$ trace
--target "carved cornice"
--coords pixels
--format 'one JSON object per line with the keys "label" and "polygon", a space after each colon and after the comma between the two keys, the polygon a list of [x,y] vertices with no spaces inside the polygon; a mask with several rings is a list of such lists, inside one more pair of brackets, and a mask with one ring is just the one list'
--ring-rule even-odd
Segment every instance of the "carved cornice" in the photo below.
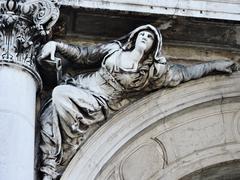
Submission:
{"label": "carved cornice", "polygon": [[0,64],[17,65],[17,67],[21,67],[26,70],[31,72],[35,77],[41,84],[41,79],[37,72],[36,67],[36,58],[39,48],[44,41],[47,37],[50,32],[52,27],[56,22],[59,16],[59,11],[58,6],[56,1],[52,0],[32,0],[28,1],[22,0],[19,1],[15,0],[0,0],[0,12],[1,10],[0,19]]}
{"label": "carved cornice", "polygon": [[86,0],[82,1],[76,0],[61,0],[60,4],[64,6],[71,6],[75,8],[84,8],[101,9],[117,11],[122,11],[135,12],[145,14],[156,14],[161,15],[159,14],[178,16],[192,17],[203,18],[217,19],[226,20],[239,21],[240,19],[239,9],[240,3],[236,0],[193,0],[189,1],[183,0],[167,0],[169,1],[161,0],[151,0],[153,1],[145,0]]}

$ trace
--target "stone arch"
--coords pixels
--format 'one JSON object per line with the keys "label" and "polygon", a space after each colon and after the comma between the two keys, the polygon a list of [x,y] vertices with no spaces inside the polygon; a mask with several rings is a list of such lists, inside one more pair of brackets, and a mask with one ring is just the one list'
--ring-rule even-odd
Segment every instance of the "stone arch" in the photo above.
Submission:
{"label": "stone arch", "polygon": [[[117,114],[94,133],[82,147],[71,161],[61,179],[64,180],[91,180],[95,179],[100,180],[128,180],[128,176],[137,177],[146,177],[149,179],[165,179],[169,180],[180,179],[202,168],[229,161],[240,159],[240,141],[239,137],[240,131],[240,80],[240,73],[235,73],[230,76],[212,76],[185,83],[176,88],[160,90],[145,97],[126,108]],[[148,169],[140,164],[142,162],[147,164],[145,165],[153,167]],[[139,169],[140,174],[132,173],[135,169]]]}

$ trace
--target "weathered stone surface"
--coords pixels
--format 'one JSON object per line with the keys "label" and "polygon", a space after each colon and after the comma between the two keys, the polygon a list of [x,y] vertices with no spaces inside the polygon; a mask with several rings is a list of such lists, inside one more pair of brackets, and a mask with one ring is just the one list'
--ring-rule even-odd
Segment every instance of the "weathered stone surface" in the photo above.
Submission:
{"label": "weathered stone surface", "polygon": [[149,179],[156,174],[159,170],[159,168],[163,168],[165,164],[164,153],[164,149],[161,149],[157,143],[158,142],[153,142],[149,141],[151,142],[145,142],[134,149],[130,152],[123,158],[119,168],[122,179],[130,180]]}
{"label": "weathered stone surface", "polygon": [[227,162],[223,163],[220,163],[216,165],[209,166],[202,169],[184,177],[179,180],[217,180],[221,179],[228,180],[238,180],[240,176],[240,170],[239,172],[240,167],[240,163],[239,160],[235,160]]}
{"label": "weathered stone surface", "polygon": [[235,21],[210,20],[197,18],[187,17],[156,15],[142,14],[127,12],[105,11],[98,9],[72,8],[63,6],[61,10],[61,16],[54,30],[54,38],[68,43],[77,44],[94,44],[100,42],[104,42],[118,38],[124,35],[140,25],[147,24],[151,24],[161,29],[164,41],[163,42],[163,52],[167,59],[170,60],[187,63],[192,63],[197,61],[201,61],[219,59],[231,59],[238,62],[240,58],[240,53],[239,48],[240,44],[239,35],[239,23]]}
{"label": "weathered stone surface", "polygon": [[239,0],[193,0],[195,1],[177,0],[179,1],[171,0],[166,1],[164,0],[94,0],[76,1],[62,0],[61,3],[63,5],[72,6],[76,8],[79,7],[100,9],[124,11],[135,12],[153,14],[162,14],[184,16],[197,17],[206,18],[238,20],[240,19],[239,12]]}
{"label": "weathered stone surface", "polygon": [[0,140],[1,144],[0,149],[0,169],[1,179],[8,179],[10,180],[19,179],[34,180],[34,152],[35,130],[35,120],[36,94],[37,86],[35,81],[30,74],[24,72],[17,69],[6,67],[0,67],[0,82],[1,86],[0,91],[0,97],[1,101],[0,106]]}
{"label": "weathered stone surface", "polygon": [[62,35],[68,38],[75,38],[77,37],[86,39],[103,40],[107,39],[109,40],[121,37],[135,28],[141,25],[149,23],[161,29],[165,43],[177,43],[183,45],[193,45],[197,46],[202,45],[206,45],[214,47],[235,48],[239,47],[238,40],[239,39],[238,35],[239,23],[234,21],[211,20],[189,17],[187,17],[141,14],[128,12],[123,12],[105,11],[97,9],[92,10],[83,8],[77,9],[69,7],[62,7],[60,19],[56,28],[59,33],[55,35]]}

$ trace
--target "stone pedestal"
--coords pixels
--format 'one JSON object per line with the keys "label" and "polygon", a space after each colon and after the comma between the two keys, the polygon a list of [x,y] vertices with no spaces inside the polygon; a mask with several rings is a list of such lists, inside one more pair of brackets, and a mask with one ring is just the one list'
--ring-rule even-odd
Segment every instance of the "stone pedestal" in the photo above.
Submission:
{"label": "stone pedestal", "polygon": [[1,141],[0,150],[0,173],[1,179],[10,180],[34,180],[34,153],[35,131],[35,121],[36,93],[38,85],[36,81],[29,72],[23,71],[23,69],[4,65],[0,67],[0,101],[0,143]]}

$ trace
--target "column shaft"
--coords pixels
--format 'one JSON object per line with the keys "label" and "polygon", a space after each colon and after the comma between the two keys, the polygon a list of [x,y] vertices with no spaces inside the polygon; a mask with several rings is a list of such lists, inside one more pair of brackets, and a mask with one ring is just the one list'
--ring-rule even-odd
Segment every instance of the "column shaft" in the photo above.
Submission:
{"label": "column shaft", "polygon": [[33,180],[34,172],[34,154],[35,120],[35,113],[36,93],[37,85],[31,74],[25,71],[9,66],[0,66],[0,143],[1,141],[0,150],[0,179],[5,180]]}

